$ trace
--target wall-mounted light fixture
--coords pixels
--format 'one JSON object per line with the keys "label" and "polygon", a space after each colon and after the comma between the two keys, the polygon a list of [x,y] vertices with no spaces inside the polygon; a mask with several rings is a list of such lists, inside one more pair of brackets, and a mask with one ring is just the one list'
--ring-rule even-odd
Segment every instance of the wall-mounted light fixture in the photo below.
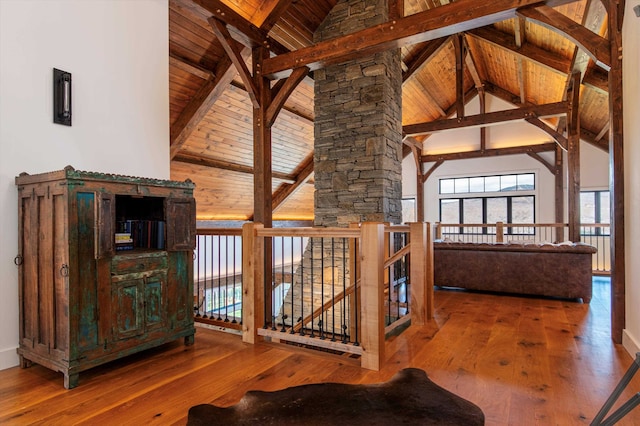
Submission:
{"label": "wall-mounted light fixture", "polygon": [[71,73],[53,68],[53,119],[54,123],[70,126],[72,125],[71,119],[72,111],[72,95],[71,88],[72,86]]}
{"label": "wall-mounted light fixture", "polygon": [[633,9],[637,17],[640,17],[640,5],[637,5],[633,7]]}

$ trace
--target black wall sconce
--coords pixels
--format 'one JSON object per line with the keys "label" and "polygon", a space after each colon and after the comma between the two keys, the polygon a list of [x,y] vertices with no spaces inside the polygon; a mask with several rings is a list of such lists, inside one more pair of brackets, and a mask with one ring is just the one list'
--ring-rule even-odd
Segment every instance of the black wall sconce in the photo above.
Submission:
{"label": "black wall sconce", "polygon": [[71,82],[71,73],[53,68],[53,119],[54,123],[70,126],[72,125],[71,118],[72,109]]}

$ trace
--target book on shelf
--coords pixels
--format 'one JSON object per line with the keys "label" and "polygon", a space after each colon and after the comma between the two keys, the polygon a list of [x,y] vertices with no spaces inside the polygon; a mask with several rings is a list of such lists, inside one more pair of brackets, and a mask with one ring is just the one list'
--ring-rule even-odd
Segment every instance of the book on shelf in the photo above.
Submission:
{"label": "book on shelf", "polygon": [[164,221],[150,220],[126,220],[117,222],[118,233],[116,233],[116,247],[119,243],[126,244],[130,244],[135,248],[159,249],[163,250],[165,247],[165,232],[166,226]]}

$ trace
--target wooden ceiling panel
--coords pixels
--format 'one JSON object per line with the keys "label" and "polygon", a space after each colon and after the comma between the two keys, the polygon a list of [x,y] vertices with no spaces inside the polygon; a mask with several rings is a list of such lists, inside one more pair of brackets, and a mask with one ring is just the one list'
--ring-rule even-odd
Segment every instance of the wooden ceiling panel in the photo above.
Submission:
{"label": "wooden ceiling panel", "polygon": [[217,41],[207,21],[210,14],[190,0],[169,0],[169,31],[170,53],[185,59],[194,64],[198,64],[209,70],[213,70],[220,59],[226,55],[223,48]]}
{"label": "wooden ceiling panel", "polygon": [[[193,129],[171,163],[172,178],[182,180],[189,178],[195,181],[199,219],[227,219],[246,220],[253,215],[253,106],[238,76],[230,86],[214,93],[215,103],[198,123],[190,123]],[[489,92],[510,98],[518,105],[521,95],[528,104],[547,104],[562,100],[575,48],[573,43],[554,31],[531,22],[510,19],[485,28],[477,34],[465,38],[480,81],[473,79],[465,62],[464,90],[466,94],[478,83],[486,83]],[[211,14],[192,0],[169,0],[169,67],[170,121],[173,126],[187,106],[193,106],[195,98],[221,60],[229,60],[207,21]],[[300,84],[285,103],[272,128],[273,191],[282,191],[281,184],[291,184],[313,153],[314,88],[311,76]],[[413,66],[403,86],[403,124],[423,123],[439,119],[449,114],[456,101],[455,50],[451,41],[447,42],[419,67]],[[288,6],[270,29],[269,35],[291,51],[312,45],[313,34],[339,0],[293,0],[281,3]],[[581,97],[580,121],[586,135],[592,140],[606,140],[608,117],[606,71],[586,71]],[[313,215],[313,184],[302,184],[274,213],[274,219],[311,219]],[[576,22],[583,22],[602,36],[604,9],[598,0],[587,10],[588,0],[578,0],[555,9]],[[280,0],[208,0],[213,4],[220,1],[259,27]],[[404,0],[405,15],[411,15],[448,4],[450,0]],[[402,47],[402,57],[406,69],[427,52],[422,44]],[[524,22],[524,37],[516,36],[516,25]]]}
{"label": "wooden ceiling panel", "polygon": [[486,77],[489,82],[510,92],[516,94],[520,93],[520,89],[517,66],[517,60],[515,55],[506,50],[480,40],[475,40],[475,45],[478,49],[473,51],[475,57],[482,56],[486,71]]}
{"label": "wooden ceiling panel", "polygon": [[437,108],[431,97],[428,95],[429,87],[425,88],[417,79],[411,79],[404,83],[403,89],[402,110],[403,125],[413,124],[431,121],[443,117],[442,113],[446,106]]}
{"label": "wooden ceiling panel", "polygon": [[605,127],[609,121],[608,113],[603,114],[604,110],[608,112],[609,106],[608,95],[602,93],[602,92],[583,87],[580,94],[581,99],[580,100],[581,107],[580,112],[580,120],[581,126],[597,135]]}
{"label": "wooden ceiling panel", "polygon": [[181,181],[191,179],[196,185],[194,193],[196,200],[196,214],[197,220],[247,220],[253,213],[253,176],[250,174],[234,172],[173,161],[171,165],[171,179]]}
{"label": "wooden ceiling panel", "polygon": [[449,106],[454,104],[456,99],[456,86],[455,79],[456,71],[455,50],[452,42],[447,42],[440,51],[435,54],[429,63],[424,65],[421,70],[414,78],[422,85],[428,89],[429,93],[440,107],[446,110]]}
{"label": "wooden ceiling panel", "polygon": [[273,214],[273,220],[313,220],[314,216],[314,185],[310,184],[304,184],[279,207]]}
{"label": "wooden ceiling panel", "polygon": [[526,61],[525,85],[527,102],[538,105],[562,101],[565,90],[566,76],[561,74],[550,71],[543,67],[538,65],[531,61]]}

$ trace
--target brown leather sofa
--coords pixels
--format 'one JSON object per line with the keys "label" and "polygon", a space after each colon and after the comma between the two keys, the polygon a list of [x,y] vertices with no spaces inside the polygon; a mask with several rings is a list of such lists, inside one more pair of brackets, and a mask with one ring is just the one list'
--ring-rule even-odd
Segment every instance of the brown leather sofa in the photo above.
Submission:
{"label": "brown leather sofa", "polygon": [[434,242],[434,282],[436,286],[453,287],[486,291],[547,296],[566,298],[581,298],[584,303],[589,303],[592,296],[592,256],[596,251],[596,247],[582,243],[544,244],[488,243]]}

